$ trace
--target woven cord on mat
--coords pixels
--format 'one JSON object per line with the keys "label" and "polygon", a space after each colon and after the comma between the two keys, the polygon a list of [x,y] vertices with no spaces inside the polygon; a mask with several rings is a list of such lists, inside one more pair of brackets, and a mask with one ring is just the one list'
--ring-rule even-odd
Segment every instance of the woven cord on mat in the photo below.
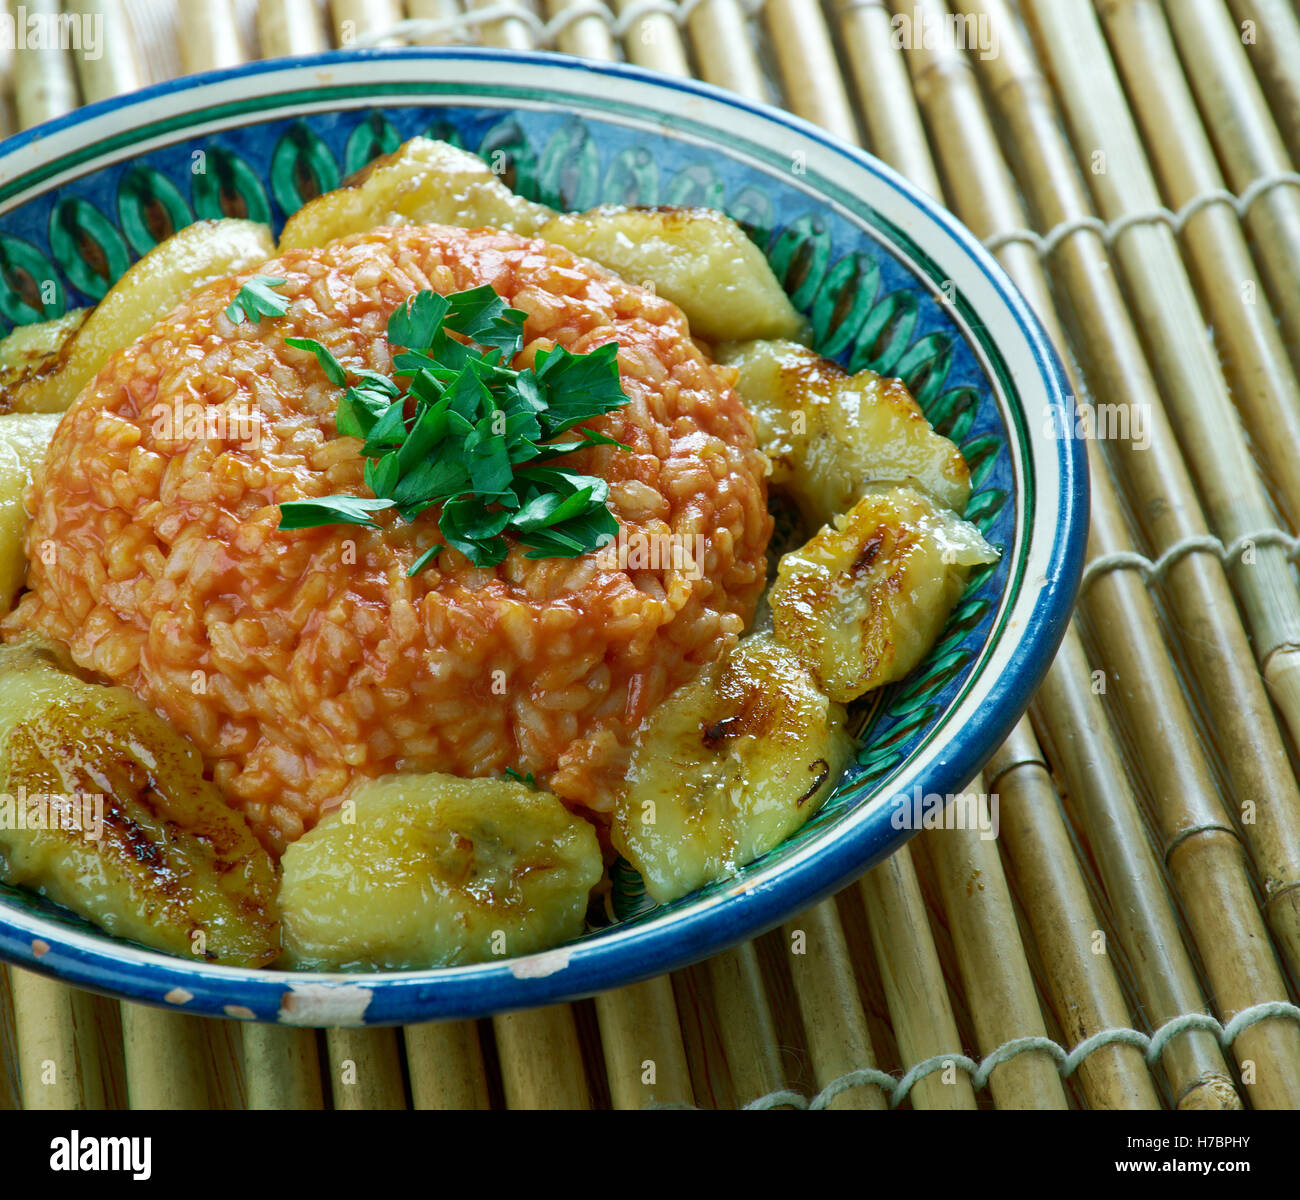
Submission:
{"label": "woven cord on mat", "polygon": [[[844,892],[767,935],[699,966],[588,1001],[474,1023],[321,1032],[213,1022],[90,996],[18,970],[0,973],[0,1106],[441,1107],[489,1106],[920,1107],[1300,1107],[1300,793],[1291,764],[1300,714],[1300,599],[1294,570],[1300,497],[1300,180],[1287,148],[1300,146],[1293,94],[1300,39],[1295,23],[1271,19],[1268,38],[1244,45],[1233,22],[1265,11],[1255,0],[1110,0],[1096,9],[1046,0],[829,0],[614,0],[409,0],[73,1],[65,9],[104,14],[105,53],[98,58],[23,51],[12,56],[0,121],[19,127],[180,72],[344,44],[483,42],[634,61],[778,103],[873,151],[951,207],[1001,259],[1062,349],[1078,397],[1100,396],[1143,416],[1142,437],[1090,438],[1094,518],[1080,609],[1034,706],[973,787],[999,796],[1001,829],[995,844],[968,830],[928,831]],[[968,30],[971,48],[911,27]],[[56,0],[26,0],[28,11],[57,10]]]}

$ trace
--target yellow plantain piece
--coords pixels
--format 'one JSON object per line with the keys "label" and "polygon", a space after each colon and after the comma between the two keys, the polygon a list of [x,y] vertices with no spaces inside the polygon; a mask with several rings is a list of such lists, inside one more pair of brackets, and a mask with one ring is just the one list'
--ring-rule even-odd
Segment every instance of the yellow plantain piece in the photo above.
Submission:
{"label": "yellow plantain piece", "polygon": [[769,597],[777,640],[794,652],[831,699],[846,704],[869,690],[907,675],[934,644],[974,565],[996,561],[997,553],[974,526],[939,508],[913,489],[870,493],[799,549],[783,555]]}
{"label": "yellow plantain piece", "polygon": [[373,161],[340,187],[311,200],[288,219],[280,238],[279,251],[322,246],[343,236],[365,232],[380,226],[438,224],[467,228],[492,227],[532,236],[555,214],[550,209],[515,195],[480,157],[445,143],[417,136],[391,153]]}
{"label": "yellow plantain piece", "polygon": [[308,968],[410,969],[475,962],[545,950],[582,934],[590,891],[601,878],[603,863],[595,831],[589,823],[572,815],[556,796],[513,781],[432,774],[390,776],[357,785],[348,799],[284,852],[280,899],[288,964]]}
{"label": "yellow plantain piece", "polygon": [[0,411],[63,413],[114,352],[130,345],[192,293],[211,282],[256,266],[274,255],[274,242],[267,226],[245,220],[223,219],[195,222],[166,239],[129,268],[52,357],[47,356],[39,366],[0,387]]}
{"label": "yellow plantain piece", "polygon": [[32,477],[32,470],[43,458],[60,418],[59,414],[36,414],[0,413],[0,612],[8,611],[25,580],[27,563],[24,547],[24,538],[29,519],[25,504],[25,494]]}
{"label": "yellow plantain piece", "polygon": [[86,682],[62,668],[51,651],[26,643],[0,649],[0,879],[40,893],[114,934],[169,953],[242,966],[265,966],[279,955],[275,868],[241,814],[227,806],[216,786],[204,779],[199,753],[127,689]]}
{"label": "yellow plantain piece", "polygon": [[844,730],[845,710],[822,694],[798,658],[765,632],[745,637],[728,656],[708,666],[698,678],[663,701],[639,732],[628,774],[628,786],[617,804],[611,835],[615,847],[640,872],[648,893],[660,903],[676,899],[711,881],[721,879],[775,847],[806,822],[834,788],[852,752],[853,742]]}
{"label": "yellow plantain piece", "polygon": [[562,214],[540,229],[539,236],[605,266],[630,282],[650,286],[677,305],[686,316],[693,334],[709,341],[798,337],[804,324],[761,252],[734,220],[712,209],[688,207],[638,208],[603,206],[581,214]]}
{"label": "yellow plantain piece", "polygon": [[23,380],[38,378],[53,371],[57,365],[63,347],[82,325],[93,310],[89,307],[69,311],[61,317],[51,320],[18,326],[0,341],[0,395]]}
{"label": "yellow plantain piece", "polygon": [[970,492],[969,470],[957,446],[934,430],[902,382],[864,370],[852,375],[803,346],[787,341],[755,341],[718,347],[718,360],[738,369],[737,391],[754,416],[759,445],[773,463],[772,483],[789,492],[811,525],[820,526],[851,507],[868,489],[911,485],[939,505],[958,513],[964,511]]}

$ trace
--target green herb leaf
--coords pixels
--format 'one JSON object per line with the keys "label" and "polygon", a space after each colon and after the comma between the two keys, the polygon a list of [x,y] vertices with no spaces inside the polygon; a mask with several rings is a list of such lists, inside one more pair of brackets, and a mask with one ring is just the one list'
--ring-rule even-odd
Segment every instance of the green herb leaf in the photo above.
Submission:
{"label": "green herb leaf", "polygon": [[512,515],[508,510],[492,510],[489,506],[490,498],[466,492],[454,497],[444,505],[440,525],[446,535],[464,539],[481,540],[495,538],[504,531]]}
{"label": "green herb leaf", "polygon": [[[507,365],[522,346],[525,313],[508,307],[489,285],[445,296],[425,290],[392,312],[387,326],[395,376],[407,384],[363,368],[352,372],[357,381],[340,396],[335,424],[341,436],[361,437],[365,484],[376,497],[331,497],[282,505],[282,529],[341,522],[379,527],[367,514],[392,507],[406,523],[438,507],[438,525],[445,541],[431,545],[416,558],[407,573],[415,575],[449,545],[480,567],[496,566],[507,555],[509,536],[528,548],[529,558],[580,556],[617,534],[618,524],[608,508],[609,485],[603,478],[553,466],[556,459],[600,444],[627,451],[622,442],[580,424],[628,403],[619,380],[616,343],[579,356],[560,346],[537,354],[533,368],[518,372]],[[288,338],[286,344],[312,352],[331,381],[344,388],[348,373],[327,349],[312,339]],[[576,426],[576,438],[561,444],[552,439]]]}
{"label": "green herb leaf", "polygon": [[590,417],[617,409],[629,401],[620,384],[616,358],[618,344],[610,342],[588,354],[575,355],[560,345],[537,354],[533,369],[547,404],[543,425],[548,437],[556,435]]}
{"label": "green herb leaf", "polygon": [[530,547],[527,558],[566,557],[577,557],[604,544],[618,535],[618,521],[606,507],[599,505],[585,513],[562,523],[542,530],[522,532],[519,536],[520,542]]}
{"label": "green herb leaf", "polygon": [[379,497],[386,497],[400,504],[400,497],[395,496],[394,492],[398,487],[401,480],[401,472],[397,452],[391,452],[378,459],[368,459],[364,468],[364,478],[367,486]]}
{"label": "green herb leaf", "polygon": [[457,458],[425,459],[404,476],[394,490],[394,499],[403,506],[410,506],[429,501],[436,502],[466,489],[470,482],[465,463]]}
{"label": "green herb leaf", "polygon": [[422,290],[394,310],[387,323],[388,340],[391,344],[403,347],[410,351],[429,351],[442,323],[451,306],[451,300],[431,290]]}
{"label": "green herb leaf", "polygon": [[330,351],[315,339],[295,337],[284,338],[286,345],[313,353],[330,382],[338,386],[343,386],[346,381],[346,374],[342,366]]}
{"label": "green herb leaf", "polygon": [[405,420],[405,402],[399,398],[388,404],[385,410],[374,423],[367,437],[361,452],[364,457],[376,457],[402,445],[408,435]]}
{"label": "green herb leaf", "polygon": [[393,380],[379,372],[364,368],[353,371],[362,380],[367,389],[381,393],[390,398],[396,398],[401,395],[401,389]]}
{"label": "green herb leaf", "polygon": [[443,543],[435,543],[429,547],[417,557],[407,571],[407,577],[413,577],[430,564],[445,547]]}
{"label": "green herb leaf", "polygon": [[229,320],[237,325],[247,320],[257,324],[262,316],[279,317],[284,315],[288,307],[288,300],[269,289],[286,283],[285,278],[255,276],[244,283],[236,296],[225,312]]}
{"label": "green herb leaf", "polygon": [[512,480],[513,470],[507,450],[504,435],[492,432],[493,417],[485,417],[478,422],[474,429],[466,438],[464,447],[469,473],[474,489],[481,493],[498,493],[509,487]]}
{"label": "green herb leaf", "polygon": [[347,390],[339,400],[336,416],[336,429],[340,436],[351,436],[366,439],[378,420],[387,410],[390,402],[386,396],[368,387],[362,388],[353,387]]}
{"label": "green herb leaf", "polygon": [[449,295],[450,309],[444,321],[446,327],[462,334],[482,346],[499,350],[503,357],[513,357],[522,345],[522,331],[527,313],[509,308],[489,284]]}
{"label": "green herb leaf", "polygon": [[392,507],[394,502],[387,498],[371,498],[348,495],[331,495],[311,500],[285,502],[280,505],[281,517],[279,528],[289,530],[331,524],[355,524],[377,529],[382,527],[368,517],[370,513]]}
{"label": "green herb leaf", "polygon": [[577,427],[572,430],[587,442],[594,445],[609,445],[629,453],[634,452],[631,447],[608,435],[582,427]]}

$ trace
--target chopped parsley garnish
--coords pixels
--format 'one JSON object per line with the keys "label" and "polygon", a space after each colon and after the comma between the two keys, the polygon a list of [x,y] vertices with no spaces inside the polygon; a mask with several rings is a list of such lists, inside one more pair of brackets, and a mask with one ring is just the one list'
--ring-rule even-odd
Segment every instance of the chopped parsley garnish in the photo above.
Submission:
{"label": "chopped parsley garnish", "polygon": [[284,315],[288,307],[288,301],[270,289],[285,283],[283,278],[255,276],[244,284],[226,311],[227,318],[234,324],[241,324],[245,319],[257,323],[262,316],[279,317]]}
{"label": "chopped parsley garnish", "polygon": [[339,387],[346,384],[346,371],[330,351],[314,339],[291,337],[284,339],[286,345],[313,353],[330,382]]}
{"label": "chopped parsley garnish", "polygon": [[508,767],[504,769],[503,773],[508,779],[525,784],[535,790],[538,790],[538,786],[532,772],[522,774],[515,768]]}
{"label": "chopped parsley garnish", "polygon": [[442,506],[437,523],[445,541],[428,546],[407,572],[416,575],[448,545],[462,552],[476,567],[494,566],[507,556],[507,534],[529,548],[529,558],[576,557],[615,537],[618,525],[607,505],[609,487],[605,479],[562,469],[555,460],[598,444],[629,449],[609,436],[579,426],[582,422],[617,409],[629,401],[619,381],[615,342],[583,355],[558,346],[537,353],[533,367],[517,372],[507,365],[522,346],[525,312],[509,308],[489,285],[446,295],[424,289],[390,315],[387,340],[396,348],[393,379],[371,370],[346,370],[328,349],[310,338],[287,338],[286,344],[314,354],[330,382],[345,389],[337,404],[336,427],[339,435],[361,439],[365,481],[375,498],[338,495],[281,504],[281,529],[343,523],[379,527],[370,514],[391,508],[408,523],[430,507]]}

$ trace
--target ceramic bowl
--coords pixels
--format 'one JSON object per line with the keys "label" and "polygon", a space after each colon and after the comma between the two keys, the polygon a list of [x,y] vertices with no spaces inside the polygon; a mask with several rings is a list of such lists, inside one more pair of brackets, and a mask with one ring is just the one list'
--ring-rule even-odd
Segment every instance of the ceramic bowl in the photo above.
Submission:
{"label": "ceramic bowl", "polygon": [[910,677],[863,700],[852,711],[862,748],[833,796],[797,835],[735,876],[669,905],[654,906],[627,865],[617,864],[609,897],[583,939],[543,954],[459,968],[365,975],[316,975],[235,969],[169,957],[108,936],[29,893],[0,890],[0,955],[73,984],[199,1014],[304,1024],[376,1024],[471,1016],[574,998],[670,970],[762,932],[830,893],[900,846],[938,798],[962,791],[1022,713],[1062,637],[1079,578],[1087,521],[1086,464],[1063,374],[1038,322],[995,261],[954,218],[884,165],[791,116],[699,83],[541,53],[444,49],[341,52],[308,59],[271,61],[183,79],[85,109],[0,144],[0,317],[8,328],[96,301],[129,264],[167,234],[199,217],[246,216],[278,226],[302,203],[418,133],[454,141],[494,162],[514,189],[560,209],[584,209],[602,202],[716,206],[743,223],[810,324],[817,349],[849,367],[903,377],[935,426],[962,447],[974,484],[967,515],[1002,552],[999,563],[976,572],[934,649]]}

